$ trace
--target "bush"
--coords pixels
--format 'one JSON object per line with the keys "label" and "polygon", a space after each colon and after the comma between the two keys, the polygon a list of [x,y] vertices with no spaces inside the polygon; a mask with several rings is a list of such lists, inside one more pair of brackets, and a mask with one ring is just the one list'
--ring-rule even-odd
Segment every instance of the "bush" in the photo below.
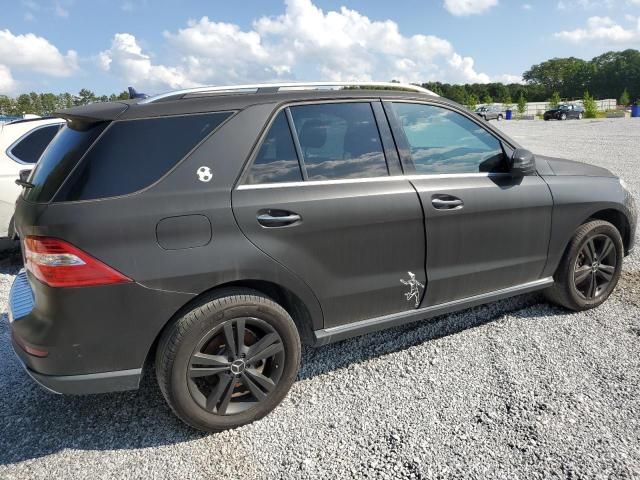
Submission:
{"label": "bush", "polygon": [[524,115],[527,110],[527,103],[523,93],[521,91],[518,101],[517,106],[517,110],[520,115]]}
{"label": "bush", "polygon": [[597,104],[594,98],[590,95],[588,91],[585,91],[583,99],[583,104],[585,111],[585,118],[597,118],[598,113]]}
{"label": "bush", "polygon": [[631,103],[630,96],[626,88],[625,89],[620,97],[619,101],[619,105],[620,104],[624,106],[628,106]]}
{"label": "bush", "polygon": [[561,102],[561,98],[559,93],[554,91],[551,97],[548,101],[549,105],[549,109],[554,109],[558,107]]}
{"label": "bush", "polygon": [[474,94],[470,94],[467,99],[467,106],[469,110],[474,111],[476,110],[478,101],[476,96]]}

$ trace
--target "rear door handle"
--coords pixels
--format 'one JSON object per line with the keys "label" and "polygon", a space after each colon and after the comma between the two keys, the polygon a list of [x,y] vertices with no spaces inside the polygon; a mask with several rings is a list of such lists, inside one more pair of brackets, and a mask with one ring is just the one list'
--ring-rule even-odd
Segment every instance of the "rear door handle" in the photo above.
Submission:
{"label": "rear door handle", "polygon": [[301,216],[292,212],[277,212],[279,213],[283,213],[282,215],[278,214],[274,214],[270,212],[260,213],[257,217],[258,222],[263,226],[268,228],[281,227],[292,225],[296,223],[301,221]]}
{"label": "rear door handle", "polygon": [[449,195],[434,195],[432,198],[432,204],[436,209],[445,210],[458,209],[462,208],[464,204],[462,200],[456,197]]}

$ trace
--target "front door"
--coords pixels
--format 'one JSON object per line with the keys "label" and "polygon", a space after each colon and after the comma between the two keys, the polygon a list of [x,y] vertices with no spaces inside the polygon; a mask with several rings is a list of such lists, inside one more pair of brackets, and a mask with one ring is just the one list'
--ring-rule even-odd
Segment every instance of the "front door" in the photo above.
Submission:
{"label": "front door", "polygon": [[398,174],[399,168],[393,149],[382,140],[389,128],[386,123],[376,121],[375,109],[379,107],[368,102],[345,102],[291,106],[276,115],[248,169],[232,197],[234,213],[243,232],[259,248],[292,271],[314,291],[321,304],[326,328],[356,321],[417,308],[423,296],[425,279],[424,262],[425,248],[423,214],[419,199],[410,181]]}
{"label": "front door", "polygon": [[426,267],[428,280],[426,294],[421,306],[430,306],[539,280],[546,261],[551,226],[552,198],[546,183],[537,175],[514,177],[509,174],[502,143],[494,134],[469,117],[444,106],[398,102],[384,105],[391,117],[395,136],[401,147],[405,169],[419,194],[424,208],[427,243]]}

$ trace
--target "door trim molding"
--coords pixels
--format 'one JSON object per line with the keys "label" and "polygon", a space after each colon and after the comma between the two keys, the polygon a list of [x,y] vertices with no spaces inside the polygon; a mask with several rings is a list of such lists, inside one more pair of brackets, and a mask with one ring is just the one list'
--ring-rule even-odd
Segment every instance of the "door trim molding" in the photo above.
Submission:
{"label": "door trim molding", "polygon": [[317,346],[324,345],[357,336],[385,329],[435,317],[514,296],[547,288],[554,283],[553,277],[547,277],[538,280],[494,291],[419,309],[392,314],[329,328],[314,331]]}

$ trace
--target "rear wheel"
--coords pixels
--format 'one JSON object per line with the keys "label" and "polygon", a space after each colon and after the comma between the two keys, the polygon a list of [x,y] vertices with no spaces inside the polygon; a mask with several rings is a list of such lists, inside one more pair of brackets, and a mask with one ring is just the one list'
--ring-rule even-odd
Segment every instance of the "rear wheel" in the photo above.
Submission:
{"label": "rear wheel", "polygon": [[502,121],[503,119],[503,115],[501,114],[500,113],[497,117],[497,121]]}
{"label": "rear wheel", "polygon": [[606,221],[594,220],[579,227],[567,249],[554,277],[555,285],[546,291],[547,297],[552,301],[572,310],[580,311],[596,307],[603,303],[608,297],[616,286],[620,276],[624,251],[621,235],[613,225]]}
{"label": "rear wheel", "polygon": [[273,301],[254,291],[234,290],[201,304],[180,318],[163,334],[156,355],[156,367],[158,380],[162,393],[175,414],[186,423],[200,430],[217,431],[233,428],[258,420],[273,410],[287,394],[296,377],[300,361],[300,340],[294,322],[286,311]]}
{"label": "rear wheel", "polygon": [[582,120],[583,118],[583,113],[579,113],[578,116],[578,120]]}
{"label": "rear wheel", "polygon": [[567,117],[566,113],[562,113],[560,116],[560,120],[564,120],[563,121],[567,119]]}

